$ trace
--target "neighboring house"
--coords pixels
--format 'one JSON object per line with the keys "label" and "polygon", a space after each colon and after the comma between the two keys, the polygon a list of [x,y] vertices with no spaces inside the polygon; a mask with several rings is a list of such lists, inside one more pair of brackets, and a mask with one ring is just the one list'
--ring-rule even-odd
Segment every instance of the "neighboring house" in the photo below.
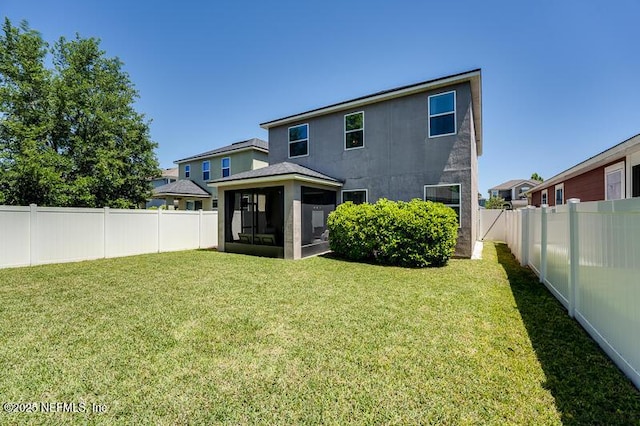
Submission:
{"label": "neighboring house", "polygon": [[565,204],[568,199],[577,198],[584,202],[593,201],[611,200],[636,197],[640,197],[640,134],[638,134],[564,171],[533,188],[529,192],[531,204],[537,207],[543,204],[551,206]]}
{"label": "neighboring house", "polygon": [[539,184],[539,181],[528,179],[516,179],[514,180],[510,180],[488,190],[489,197],[499,197],[504,199],[505,201],[504,207],[508,209],[523,207],[528,204],[526,193],[532,188]]}
{"label": "neighboring house", "polygon": [[[178,178],[178,167],[163,169],[160,177],[151,180],[151,185],[154,190],[159,187],[175,182]],[[154,198],[149,200],[146,204],[145,208],[157,207],[165,205],[165,199],[160,199]]]}
{"label": "neighboring house", "polygon": [[219,250],[298,259],[328,250],[327,216],[341,202],[374,202],[381,198],[406,201],[417,198],[441,202],[453,208],[458,214],[460,226],[456,255],[470,257],[476,238],[476,216],[478,208],[477,173],[477,157],[482,151],[481,73],[480,69],[377,93],[260,124],[269,131],[269,167],[214,180],[209,185],[217,188],[219,195]]}
{"label": "neighboring house", "polygon": [[207,210],[218,209],[218,194],[216,189],[207,186],[207,181],[229,176],[241,172],[258,169],[268,165],[268,143],[262,139],[253,138],[175,161],[178,166],[178,180],[173,183],[157,188],[154,192],[154,197],[166,199],[168,204],[172,205],[175,199],[180,210]]}

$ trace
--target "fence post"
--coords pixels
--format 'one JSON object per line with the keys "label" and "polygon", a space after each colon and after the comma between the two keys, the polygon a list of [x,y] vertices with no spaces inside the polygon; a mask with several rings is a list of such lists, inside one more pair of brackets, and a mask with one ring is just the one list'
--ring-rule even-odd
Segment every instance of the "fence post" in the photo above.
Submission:
{"label": "fence post", "polygon": [[110,208],[106,206],[104,208],[104,212],[103,219],[104,217],[103,226],[104,231],[103,242],[103,256],[104,258],[108,258],[108,246],[109,224],[109,220]]}
{"label": "fence post", "polygon": [[30,233],[29,237],[30,251],[30,265],[32,266],[37,264],[37,227],[37,204],[30,204]]}
{"label": "fence post", "polygon": [[547,221],[548,205],[544,204],[541,207],[541,232],[540,263],[540,271],[539,282],[544,283],[546,279],[547,269],[547,245],[548,241],[547,234]]}
{"label": "fence post", "polygon": [[568,312],[571,318],[575,318],[579,266],[579,248],[578,250],[579,236],[577,206],[581,199],[572,198],[567,201],[569,209],[569,284],[569,307]]}
{"label": "fence post", "polygon": [[199,217],[198,236],[198,240],[199,240],[198,244],[198,248],[201,249],[202,247],[203,219],[203,210],[201,209],[199,209]]}
{"label": "fence post", "polygon": [[160,254],[162,245],[161,243],[162,227],[161,229],[162,210],[159,205],[157,212],[157,252]]}
{"label": "fence post", "polygon": [[529,249],[529,225],[528,227],[529,219],[529,208],[519,210],[521,211],[521,248],[521,258],[520,263],[522,267],[528,265]]}

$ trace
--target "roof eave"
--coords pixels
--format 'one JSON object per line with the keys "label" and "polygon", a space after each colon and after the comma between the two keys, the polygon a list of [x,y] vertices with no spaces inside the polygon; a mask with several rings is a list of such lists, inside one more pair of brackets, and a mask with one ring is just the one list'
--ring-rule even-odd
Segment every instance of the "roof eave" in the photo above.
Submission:
{"label": "roof eave", "polygon": [[245,147],[237,149],[230,150],[217,153],[205,155],[206,154],[198,154],[198,155],[174,161],[173,164],[179,164],[187,162],[199,160],[207,158],[224,157],[230,154],[253,150],[261,152],[268,154],[269,153],[268,149],[263,148],[255,146],[250,147]]}
{"label": "roof eave", "polygon": [[476,150],[478,156],[482,156],[482,131],[481,68],[470,71],[420,83],[386,91],[338,103],[278,119],[266,122],[260,124],[260,127],[266,130],[275,127],[290,124],[323,115],[364,106],[443,87],[468,81],[471,85],[474,128],[475,128]]}
{"label": "roof eave", "polygon": [[342,187],[343,183],[338,181],[334,181],[315,177],[308,176],[297,173],[289,173],[283,174],[269,176],[251,177],[236,179],[225,181],[212,181],[207,183],[209,187],[225,187],[239,185],[243,185],[249,183],[255,184],[268,183],[287,180],[296,180],[305,182],[337,187]]}

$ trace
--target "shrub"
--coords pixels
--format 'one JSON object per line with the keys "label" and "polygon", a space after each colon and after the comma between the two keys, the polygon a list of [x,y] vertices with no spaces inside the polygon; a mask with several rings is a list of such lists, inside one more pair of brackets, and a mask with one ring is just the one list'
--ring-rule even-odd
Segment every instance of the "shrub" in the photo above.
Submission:
{"label": "shrub", "polygon": [[350,260],[363,261],[375,261],[382,264],[410,267],[439,266],[445,265],[454,252],[457,238],[458,223],[455,212],[442,204],[416,199],[409,202],[394,202],[381,198],[377,203],[355,205],[349,202],[341,205],[329,215],[328,222],[331,249],[339,255]]}

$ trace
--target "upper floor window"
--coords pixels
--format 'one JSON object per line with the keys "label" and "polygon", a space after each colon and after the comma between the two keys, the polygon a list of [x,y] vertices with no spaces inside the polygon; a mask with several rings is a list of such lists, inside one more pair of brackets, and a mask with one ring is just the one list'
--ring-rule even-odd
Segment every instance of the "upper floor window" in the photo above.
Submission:
{"label": "upper floor window", "polygon": [[555,186],[555,205],[560,205],[564,204],[564,184],[562,183]]}
{"label": "upper floor window", "polygon": [[625,198],[625,187],[623,178],[625,167],[625,162],[620,162],[605,168],[605,200],[615,200]]}
{"label": "upper floor window", "polygon": [[456,133],[456,91],[451,91],[444,93],[433,95],[428,97],[429,120],[428,124],[429,130],[429,137],[433,137],[451,135]]}
{"label": "upper floor window", "polygon": [[210,179],[210,161],[203,161],[202,166],[202,179],[206,181]]}
{"label": "upper floor window", "polygon": [[288,130],[289,154],[289,158],[300,157],[309,155],[309,151],[308,124],[303,124],[296,126],[290,127]]}
{"label": "upper floor window", "polygon": [[350,114],[344,116],[345,140],[345,149],[349,149],[360,148],[364,146],[364,111]]}
{"label": "upper floor window", "polygon": [[355,204],[360,204],[368,202],[368,191],[365,189],[360,189],[356,190],[342,190],[342,202],[345,203],[350,201]]}
{"label": "upper floor window", "polygon": [[499,191],[497,190],[491,190],[491,197],[498,197],[499,195]]}
{"label": "upper floor window", "polygon": [[185,166],[185,178],[190,178],[190,165],[188,164],[186,165]]}
{"label": "upper floor window", "polygon": [[221,162],[222,178],[230,176],[230,160],[229,156],[221,159]]}
{"label": "upper floor window", "polygon": [[424,197],[425,201],[429,201],[438,202],[452,208],[456,213],[458,217],[458,221],[460,226],[461,188],[461,184],[440,184],[436,185],[424,185]]}

